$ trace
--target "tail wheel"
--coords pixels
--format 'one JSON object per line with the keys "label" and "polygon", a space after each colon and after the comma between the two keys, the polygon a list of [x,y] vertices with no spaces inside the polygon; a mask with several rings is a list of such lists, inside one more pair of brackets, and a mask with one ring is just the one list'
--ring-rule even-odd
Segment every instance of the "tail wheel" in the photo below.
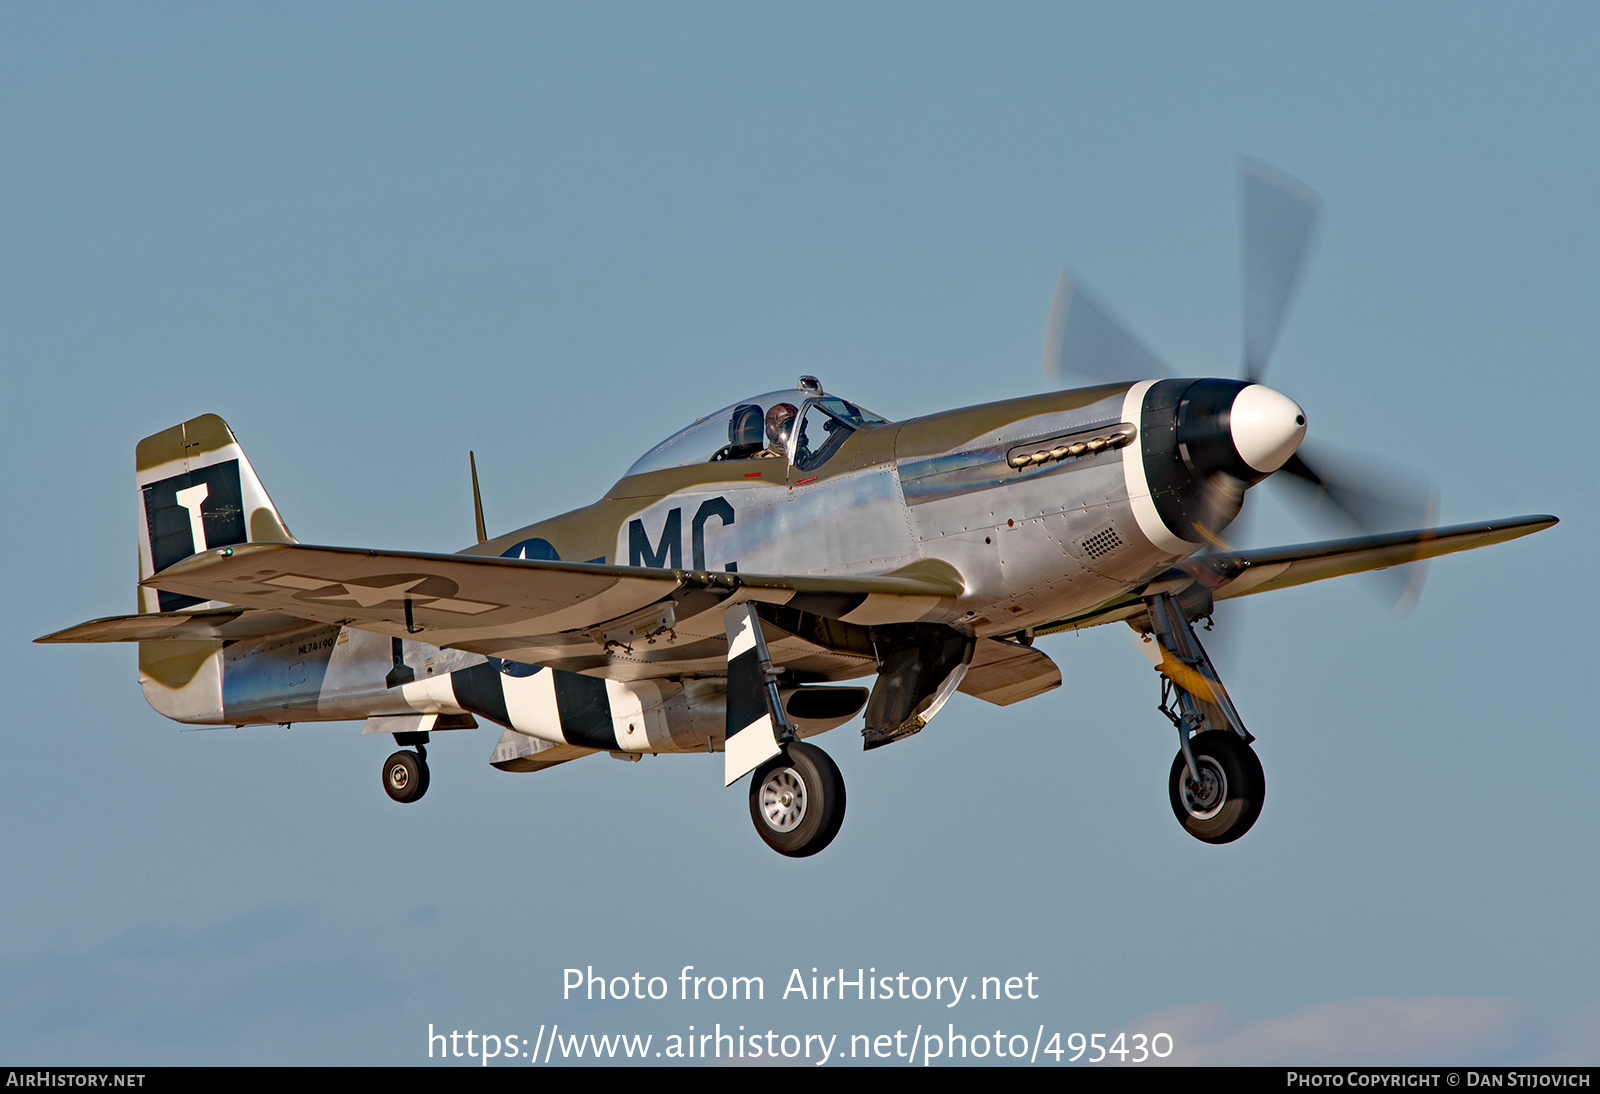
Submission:
{"label": "tail wheel", "polygon": [[1189,742],[1200,772],[1192,774],[1181,750],[1174,759],[1169,782],[1171,804],[1177,821],[1195,838],[1218,845],[1236,840],[1249,830],[1260,815],[1265,793],[1264,771],[1253,749],[1234,733],[1225,730],[1200,733]]}
{"label": "tail wheel", "polygon": [[419,800],[427,791],[430,781],[429,769],[425,760],[416,753],[408,750],[402,750],[391,755],[384,763],[382,771],[384,790],[395,802],[408,803]]}
{"label": "tail wheel", "polygon": [[771,848],[788,857],[806,857],[820,852],[832,842],[842,824],[846,800],[844,782],[833,760],[818,747],[797,742],[789,744],[783,752],[756,770],[751,783],[749,802],[751,816],[758,834]]}

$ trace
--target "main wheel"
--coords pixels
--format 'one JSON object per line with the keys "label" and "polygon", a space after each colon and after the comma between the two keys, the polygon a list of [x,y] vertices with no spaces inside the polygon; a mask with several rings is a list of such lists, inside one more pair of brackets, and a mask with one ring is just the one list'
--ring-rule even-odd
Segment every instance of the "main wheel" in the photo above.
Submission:
{"label": "main wheel", "polygon": [[382,774],[385,792],[396,802],[407,803],[421,799],[426,792],[430,781],[429,770],[425,760],[416,753],[408,750],[402,750],[393,754],[384,762]]}
{"label": "main wheel", "polygon": [[832,759],[818,747],[796,742],[755,771],[750,788],[749,802],[751,816],[759,835],[771,848],[788,857],[804,857],[816,854],[828,846],[839,831],[845,811],[846,795],[842,778]]}
{"label": "main wheel", "polygon": [[1189,743],[1199,769],[1199,779],[1192,777],[1182,750],[1178,752],[1170,772],[1169,791],[1173,811],[1180,824],[1195,838],[1213,844],[1229,843],[1243,836],[1259,817],[1264,799],[1265,779],[1260,761],[1248,744],[1230,730],[1202,732]]}

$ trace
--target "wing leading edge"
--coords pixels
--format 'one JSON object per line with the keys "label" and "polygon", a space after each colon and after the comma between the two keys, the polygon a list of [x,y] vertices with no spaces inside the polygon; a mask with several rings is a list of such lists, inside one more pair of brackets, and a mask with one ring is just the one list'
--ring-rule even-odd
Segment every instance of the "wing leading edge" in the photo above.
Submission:
{"label": "wing leading edge", "polygon": [[1223,599],[1269,591],[1345,575],[1387,568],[1501,543],[1534,533],[1559,523],[1555,516],[1539,515],[1309,544],[1218,554],[1196,562],[1219,581],[1213,596]]}

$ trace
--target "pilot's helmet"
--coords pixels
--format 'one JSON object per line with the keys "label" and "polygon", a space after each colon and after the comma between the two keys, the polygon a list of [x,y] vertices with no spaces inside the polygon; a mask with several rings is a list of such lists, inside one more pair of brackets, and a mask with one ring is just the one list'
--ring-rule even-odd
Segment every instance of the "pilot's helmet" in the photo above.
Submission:
{"label": "pilot's helmet", "polygon": [[762,411],[758,404],[744,404],[735,408],[729,422],[729,443],[734,450],[753,451],[762,447]]}
{"label": "pilot's helmet", "polygon": [[797,409],[794,405],[786,402],[780,402],[772,406],[767,412],[765,419],[765,430],[769,445],[775,447],[786,447]]}

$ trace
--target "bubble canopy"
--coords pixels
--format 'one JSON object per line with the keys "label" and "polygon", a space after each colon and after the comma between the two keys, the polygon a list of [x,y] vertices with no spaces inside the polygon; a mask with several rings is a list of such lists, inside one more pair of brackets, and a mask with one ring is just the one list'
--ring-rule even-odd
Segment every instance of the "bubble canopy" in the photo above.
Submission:
{"label": "bubble canopy", "polygon": [[789,457],[795,425],[803,415],[825,415],[843,428],[882,423],[888,420],[836,397],[809,390],[785,389],[743,399],[695,421],[646,452],[625,472],[628,477],[671,468],[718,461]]}

